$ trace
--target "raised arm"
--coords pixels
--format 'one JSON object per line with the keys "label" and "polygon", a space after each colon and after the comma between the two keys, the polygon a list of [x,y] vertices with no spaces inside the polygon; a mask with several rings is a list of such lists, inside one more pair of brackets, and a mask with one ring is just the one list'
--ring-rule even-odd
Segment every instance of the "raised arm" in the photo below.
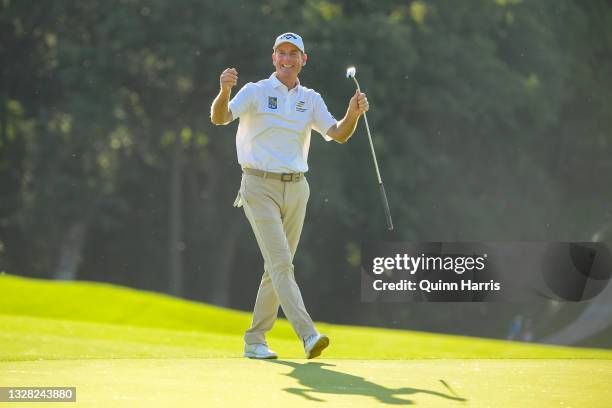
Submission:
{"label": "raised arm", "polygon": [[357,90],[350,100],[345,116],[327,131],[328,136],[340,143],[346,143],[353,134],[357,125],[359,117],[369,109],[369,105],[365,93],[361,93]]}
{"label": "raised arm", "polygon": [[235,68],[226,68],[220,76],[220,90],[213,102],[211,108],[211,115],[210,113],[211,122],[216,125],[224,125],[232,121],[232,114],[228,106],[231,94],[231,88],[237,85],[238,73]]}

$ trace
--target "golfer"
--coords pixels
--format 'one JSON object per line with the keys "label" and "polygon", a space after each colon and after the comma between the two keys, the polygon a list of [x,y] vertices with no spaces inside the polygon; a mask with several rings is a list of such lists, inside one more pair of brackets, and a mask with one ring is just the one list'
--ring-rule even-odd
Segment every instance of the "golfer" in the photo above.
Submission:
{"label": "golfer", "polygon": [[299,84],[298,75],[308,59],[302,38],[295,33],[285,33],[277,37],[273,45],[272,62],[276,71],[268,78],[255,83],[248,83],[230,100],[231,91],[238,81],[238,71],[234,68],[225,69],[220,76],[220,90],[211,107],[211,121],[216,125],[225,125],[240,117],[236,138],[238,161],[243,171],[242,181],[234,206],[243,206],[264,259],[264,270],[254,307],[252,323],[245,335],[245,357],[261,359],[277,358],[277,354],[268,348],[265,335],[272,329],[280,306],[303,344],[307,359],[317,357],[329,345],[329,338],[317,331],[306,309],[294,275],[293,260],[302,230],[310,189],[304,174],[308,171],[307,160],[312,128],[329,141],[344,143],[352,136],[360,116],[369,109],[366,95],[358,91],[351,98],[344,118],[337,122],[329,112],[320,94]]}

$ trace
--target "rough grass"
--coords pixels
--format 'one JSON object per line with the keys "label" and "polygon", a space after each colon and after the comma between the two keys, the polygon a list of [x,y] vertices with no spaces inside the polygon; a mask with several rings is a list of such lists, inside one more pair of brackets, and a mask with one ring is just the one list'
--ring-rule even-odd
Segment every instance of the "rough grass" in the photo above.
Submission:
{"label": "rough grass", "polygon": [[[173,298],[164,295],[97,283],[47,281],[0,275],[0,360],[60,359],[64,358],[201,357],[238,357],[242,351],[242,335],[250,321],[251,314]],[[612,352],[607,350],[557,347],[467,337],[375,328],[335,325],[319,323],[318,328],[330,336],[333,344],[325,353],[326,358],[352,359],[479,358],[585,358],[612,359]],[[269,336],[269,344],[285,358],[302,358],[303,354],[300,343],[287,322],[280,318]]]}

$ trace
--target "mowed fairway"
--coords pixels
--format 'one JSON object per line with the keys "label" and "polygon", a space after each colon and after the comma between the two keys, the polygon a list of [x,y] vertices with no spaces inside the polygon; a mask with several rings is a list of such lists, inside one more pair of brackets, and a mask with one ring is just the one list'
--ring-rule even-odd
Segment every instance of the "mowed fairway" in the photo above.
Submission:
{"label": "mowed fairway", "polygon": [[[249,314],[113,286],[89,283],[63,283],[33,280],[3,275],[0,281],[0,386],[77,386],[77,403],[54,403],[50,406],[91,407],[267,407],[416,405],[426,407],[472,406],[477,407],[608,407],[612,398],[612,352],[603,350],[575,349],[511,343],[500,341],[414,332],[321,324],[320,328],[330,335],[332,343],[320,359],[304,360],[300,346],[286,321],[279,321],[269,337],[270,344],[282,358],[275,361],[255,361],[242,358],[242,333],[249,322]],[[37,407],[50,405],[37,403],[0,403],[0,406]]]}
{"label": "mowed fairway", "polygon": [[255,407],[317,406],[324,401],[334,406],[369,407],[385,404],[413,404],[428,407],[468,406],[483,407],[610,407],[612,363],[592,360],[341,360],[336,359],[256,361],[235,358],[187,359],[119,359],[32,361],[0,363],[2,385],[69,385],[77,387],[78,406],[87,407]]}

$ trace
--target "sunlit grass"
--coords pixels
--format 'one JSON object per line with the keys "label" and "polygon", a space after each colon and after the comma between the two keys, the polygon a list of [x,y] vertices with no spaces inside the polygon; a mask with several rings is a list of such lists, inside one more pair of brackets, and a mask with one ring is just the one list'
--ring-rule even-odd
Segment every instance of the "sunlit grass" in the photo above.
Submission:
{"label": "sunlit grass", "polygon": [[[46,281],[1,275],[0,283],[0,360],[73,359],[106,358],[159,358],[208,357],[225,358],[242,356],[242,335],[250,322],[250,313],[232,310],[174,298],[169,296],[98,283]],[[397,330],[337,325],[319,323],[317,327],[331,337],[331,346],[325,353],[324,358],[357,359],[473,358],[587,358],[612,359],[612,352],[606,350],[557,347],[466,337]],[[280,318],[268,338],[271,347],[284,358],[304,358],[301,344],[286,320]]]}

